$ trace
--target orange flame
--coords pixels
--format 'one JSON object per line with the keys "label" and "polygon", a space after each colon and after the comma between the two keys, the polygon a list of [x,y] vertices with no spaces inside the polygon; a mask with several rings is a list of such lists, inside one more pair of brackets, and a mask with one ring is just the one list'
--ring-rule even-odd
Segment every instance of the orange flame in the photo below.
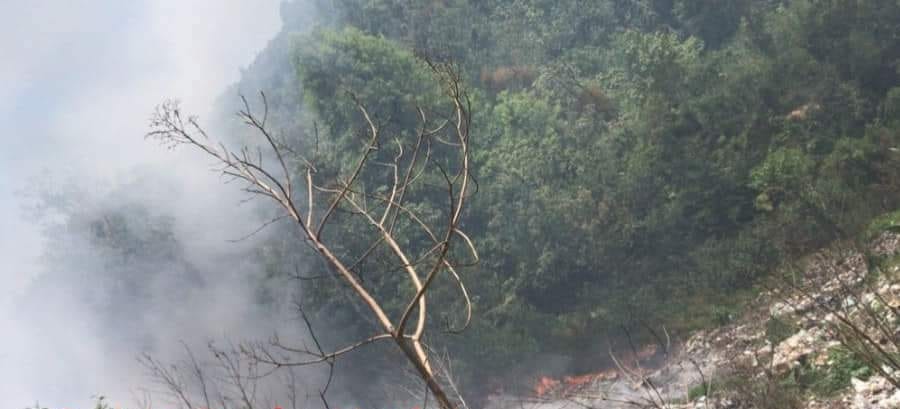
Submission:
{"label": "orange flame", "polygon": [[[581,375],[564,376],[561,380],[546,376],[542,376],[537,379],[533,387],[534,395],[539,398],[552,396],[557,397],[570,397],[600,382],[617,380],[619,373],[618,369],[608,367],[599,371]],[[649,344],[636,351],[626,352],[619,359],[623,361],[622,365],[628,367],[631,362],[635,362],[636,367],[646,364],[650,367],[655,367],[654,360],[661,352],[656,344]]]}
{"label": "orange flame", "polygon": [[540,397],[558,396],[563,397],[572,395],[589,386],[596,382],[614,380],[618,377],[618,373],[614,369],[580,375],[563,377],[561,381],[547,376],[540,377],[535,383],[533,390],[536,397]]}
{"label": "orange flame", "polygon": [[534,386],[534,392],[537,397],[543,397],[560,386],[560,381],[546,376],[543,376],[537,380]]}

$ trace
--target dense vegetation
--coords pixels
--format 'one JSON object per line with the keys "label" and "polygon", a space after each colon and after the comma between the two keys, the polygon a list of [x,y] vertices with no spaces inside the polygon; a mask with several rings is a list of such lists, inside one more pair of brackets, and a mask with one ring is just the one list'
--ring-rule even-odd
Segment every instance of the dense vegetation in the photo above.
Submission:
{"label": "dense vegetation", "polygon": [[[296,131],[298,145],[311,150],[312,123],[317,124],[323,151],[337,167],[346,165],[360,144],[349,90],[367,104],[390,132],[402,138],[414,131],[414,107],[435,104],[437,91],[416,53],[456,62],[466,74],[473,99],[479,191],[465,222],[482,255],[482,263],[465,271],[476,300],[477,320],[466,336],[433,341],[451,347],[472,385],[500,376],[535,354],[575,355],[601,351],[627,327],[665,324],[676,332],[727,318],[728,308],[762,276],[787,256],[802,254],[838,238],[851,237],[874,216],[897,206],[897,133],[900,122],[900,6],[889,0],[769,1],[730,0],[723,2],[668,0],[545,1],[539,0],[479,1],[451,0],[417,2],[344,0],[319,7],[325,22],[311,29],[300,18],[300,4],[284,4],[285,32],[301,30],[304,34],[282,35],[259,59],[277,61],[251,66],[241,87],[269,87],[281,94],[284,126]],[[386,299],[405,292],[387,276],[369,283]],[[285,251],[266,251],[272,275],[281,273]],[[363,245],[344,231],[348,249]],[[329,299],[312,285],[310,295]],[[442,200],[421,192],[423,202]]]}
{"label": "dense vegetation", "polygon": [[[318,6],[323,22],[310,28],[304,4],[284,4],[285,30],[246,72],[240,89],[262,88],[275,96],[279,125],[291,131],[298,149],[316,149],[338,169],[350,162],[361,143],[350,91],[371,108],[388,133],[403,138],[413,134],[416,105],[433,112],[439,92],[416,53],[457,63],[465,73],[473,100],[478,192],[465,222],[482,255],[482,263],[464,271],[476,301],[476,321],[464,337],[449,335],[431,342],[450,347],[473,393],[537,354],[587,355],[605,350],[624,327],[666,325],[677,332],[724,319],[737,298],[786,257],[802,254],[836,239],[851,237],[874,216],[897,206],[900,114],[900,4],[886,0],[703,1],[661,0],[544,1],[540,0],[402,2],[393,0],[343,0]],[[285,234],[260,252],[272,275],[286,274],[294,248]],[[331,319],[351,327],[351,311],[333,311],[324,288],[311,284],[306,289]],[[388,300],[410,291],[385,274],[367,283]],[[338,232],[349,252],[364,250],[351,230]],[[423,206],[442,197],[417,191]],[[437,288],[436,298],[454,288]]]}
{"label": "dense vegetation", "polygon": [[[440,90],[420,57],[456,63],[465,75],[475,114],[472,132],[478,190],[463,220],[481,255],[481,262],[462,271],[475,303],[475,322],[462,336],[434,330],[430,344],[450,349],[468,396],[478,396],[500,385],[496,381],[545,364],[545,357],[581,357],[567,371],[590,370],[601,364],[608,344],[619,342],[624,329],[667,327],[674,334],[727,320],[736,302],[781,262],[839,239],[857,236],[873,217],[900,206],[900,4],[891,0],[467,0],[318,0],[287,2],[281,7],[285,27],[223,100],[222,112],[232,113],[235,92],[267,92],[273,120],[297,151],[312,152],[331,165],[317,171],[334,174],[351,164],[362,145],[359,118],[349,91],[370,109],[384,134],[403,139],[416,135],[416,107],[439,113]],[[85,211],[81,218],[92,236],[118,255],[158,251],[189,272],[165,228],[147,230],[137,225],[165,225],[150,214],[129,223]],[[306,298],[319,309],[318,320],[343,331],[325,335],[326,342],[368,334],[368,328],[328,282],[303,281]],[[256,254],[272,280],[297,273],[297,266],[307,266],[311,277],[319,273],[290,227],[276,228]],[[393,312],[412,291],[390,273],[396,266],[388,259],[359,266],[360,275]],[[378,397],[374,373],[387,367],[390,356],[371,354],[348,362],[348,376],[369,378],[355,384],[354,394]],[[349,255],[365,252],[363,226],[330,231]],[[445,199],[440,189],[413,191],[421,215]],[[459,301],[449,279],[429,293],[435,306]],[[454,307],[430,311],[437,326],[457,324]],[[144,264],[127,259],[139,274],[130,274],[120,284],[133,293]],[[124,236],[137,247],[119,248],[117,236]],[[382,187],[372,182],[366,188],[376,193]],[[231,132],[239,140],[243,132],[236,126]]]}

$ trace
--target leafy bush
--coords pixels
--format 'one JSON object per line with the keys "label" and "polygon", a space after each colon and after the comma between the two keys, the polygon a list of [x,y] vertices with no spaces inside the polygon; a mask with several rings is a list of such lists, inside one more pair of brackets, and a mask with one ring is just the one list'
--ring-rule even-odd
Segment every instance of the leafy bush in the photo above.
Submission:
{"label": "leafy bush", "polygon": [[773,376],[757,376],[756,369],[743,368],[733,375],[722,380],[718,393],[731,397],[733,401],[739,402],[748,407],[758,409],[799,409],[805,406],[799,388],[792,382]]}
{"label": "leafy bush", "polygon": [[844,389],[850,386],[851,379],[855,378],[863,380],[867,380],[873,373],[866,363],[862,360],[853,352],[843,348],[835,348],[829,351],[829,362],[824,375],[816,380],[813,385],[813,389],[823,394],[831,395]]}
{"label": "leafy bush", "polygon": [[714,323],[719,326],[725,325],[733,321],[738,311],[732,306],[723,306],[717,305],[713,307],[712,311]]}
{"label": "leafy bush", "polygon": [[895,211],[884,214],[876,218],[871,222],[866,230],[865,235],[866,239],[871,239],[886,231],[895,232],[900,232],[900,210]]}
{"label": "leafy bush", "polygon": [[830,397],[835,395],[849,387],[853,378],[865,380],[874,373],[855,353],[842,347],[830,349],[828,355],[828,362],[822,366],[814,366],[809,363],[796,367],[786,376],[785,381],[794,385],[817,396]]}
{"label": "leafy bush", "polygon": [[765,331],[766,339],[773,345],[777,345],[797,332],[797,327],[791,323],[785,321],[771,316],[766,322],[765,327]]}
{"label": "leafy bush", "polygon": [[693,401],[701,397],[709,396],[713,389],[711,384],[706,383],[702,383],[689,389],[688,394],[688,400]]}

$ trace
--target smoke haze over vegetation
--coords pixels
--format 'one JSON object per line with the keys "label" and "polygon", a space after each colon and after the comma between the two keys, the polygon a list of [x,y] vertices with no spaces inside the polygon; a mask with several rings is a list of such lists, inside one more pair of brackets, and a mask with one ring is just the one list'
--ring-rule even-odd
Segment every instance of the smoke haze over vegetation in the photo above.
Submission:
{"label": "smoke haze over vegetation", "polygon": [[[211,170],[210,158],[145,136],[153,107],[172,97],[182,101],[176,113],[197,114],[215,143],[256,148],[267,141],[231,114],[243,108],[264,116],[277,141],[273,150],[293,154],[282,168],[288,181],[322,180],[321,189],[341,189],[347,174],[356,174],[345,193],[375,209],[398,192],[388,181],[402,162],[394,149],[418,152],[429,119],[454,124],[447,83],[436,80],[435,67],[451,67],[465,88],[466,113],[457,125],[470,133],[474,192],[449,235],[464,242],[447,256],[458,263],[458,279],[442,267],[427,295],[429,356],[449,356],[462,393],[474,409],[486,406],[491,396],[530,393],[537,379],[549,390],[555,379],[614,368],[610,351],[636,350],[670,336],[685,338],[699,329],[728,325],[788,265],[834,244],[871,240],[873,225],[895,230],[900,193],[900,7],[894,0],[422,0],[372,0],[60,2],[42,0],[15,5],[0,20],[9,34],[0,39],[0,132],[0,260],[0,327],[9,335],[0,340],[1,399],[23,407],[37,399],[51,407],[89,405],[91,394],[107,394],[124,403],[149,383],[134,358],[145,351],[164,361],[184,359],[183,341],[202,349],[208,339],[224,344],[279,333],[302,340],[309,336],[289,302],[298,295],[328,350],[371,336],[376,326],[351,299],[292,223],[277,223],[236,242],[281,213],[270,203],[252,200]],[[391,318],[411,312],[406,301],[420,291],[398,272],[411,263],[372,240],[373,226],[356,218],[361,210],[332,204],[334,225],[320,235]],[[335,403],[382,407],[415,398],[400,352],[377,343],[338,360],[332,398]],[[453,172],[455,143],[436,138],[424,150],[439,170],[421,173],[422,187],[399,195],[426,224],[438,221],[456,186],[440,177]],[[397,224],[397,243],[428,261],[440,243],[412,222]],[[353,173],[362,148],[374,165]],[[370,147],[364,142],[375,127],[385,138]],[[283,158],[268,151],[257,159],[272,166]],[[478,263],[467,263],[460,249],[477,249]],[[474,318],[463,333],[452,331],[465,321],[469,304]],[[322,375],[314,370],[303,381],[314,385]]]}
{"label": "smoke haze over vegetation", "polygon": [[[214,101],[279,29],[278,2],[165,1],[161,2],[79,1],[40,1],[5,5],[1,18],[5,33],[0,43],[3,66],[0,70],[0,126],[4,148],[0,149],[0,255],[4,261],[0,271],[0,321],[5,335],[0,343],[0,394],[3,407],[23,407],[38,400],[49,407],[89,407],[95,394],[111,394],[119,404],[132,403],[131,392],[147,384],[135,359],[143,347],[155,342],[158,348],[178,349],[178,340],[197,341],[226,334],[237,336],[257,330],[250,294],[230,279],[178,300],[172,292],[177,261],[164,254],[145,255],[141,265],[133,266],[130,260],[104,259],[104,246],[66,223],[85,223],[118,211],[145,241],[153,241],[154,224],[162,220],[172,226],[177,243],[159,244],[179,247],[186,264],[196,263],[196,276],[215,271],[234,276],[243,266],[233,264],[222,270],[227,256],[245,251],[246,247],[225,242],[255,228],[252,217],[234,207],[240,198],[221,185],[206,166],[166,152],[143,141],[148,115],[163,98],[177,96],[200,113],[209,112]],[[139,270],[170,270],[153,276],[140,296],[117,288],[110,281]],[[36,202],[46,197],[48,209],[35,213]],[[191,200],[171,200],[169,194],[185,196],[190,192]],[[171,178],[170,172],[181,173],[187,177]]]}

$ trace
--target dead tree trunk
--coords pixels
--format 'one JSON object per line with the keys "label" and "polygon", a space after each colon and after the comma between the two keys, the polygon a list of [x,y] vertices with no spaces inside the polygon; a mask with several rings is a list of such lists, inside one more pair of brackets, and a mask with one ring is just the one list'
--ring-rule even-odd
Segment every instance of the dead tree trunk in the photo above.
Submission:
{"label": "dead tree trunk", "polygon": [[[277,342],[272,347],[305,355],[309,359],[290,361],[264,348],[254,348],[251,355],[260,362],[282,367],[328,363],[341,355],[373,342],[391,339],[409,360],[443,409],[452,409],[454,405],[436,376],[423,343],[427,319],[427,294],[435,278],[441,273],[450,274],[458,286],[465,305],[465,327],[471,318],[471,304],[465,287],[450,256],[452,247],[460,243],[476,262],[478,257],[472,242],[460,227],[460,220],[470,192],[470,152],[469,148],[470,104],[462,86],[459,72],[449,64],[438,64],[426,61],[438,80],[443,83],[452,112],[444,114],[445,120],[435,123],[424,109],[417,109],[419,126],[415,141],[405,144],[395,137],[393,163],[377,163],[391,170],[385,195],[368,193],[360,186],[360,178],[371,168],[373,153],[386,145],[379,128],[362,101],[353,98],[366,126],[367,141],[351,173],[319,182],[314,161],[289,149],[267,127],[268,105],[262,93],[262,116],[252,113],[246,98],[239,116],[257,134],[275,159],[274,169],[263,163],[262,153],[245,148],[235,152],[211,140],[195,118],[183,116],[176,103],[168,102],[159,107],[151,122],[152,129],[148,136],[172,145],[190,145],[217,161],[223,174],[246,183],[244,191],[273,200],[301,232],[306,242],[350,288],[354,296],[365,305],[380,328],[381,333],[330,353],[290,348]],[[335,220],[332,216],[339,209],[361,218],[377,232],[373,247],[363,255],[354,255],[361,260],[371,255],[374,248],[381,246],[401,264],[414,293],[400,316],[391,318],[378,298],[366,288],[353,270],[359,261],[349,264],[323,238],[322,232]],[[426,171],[441,177],[446,184],[447,202],[441,223],[428,224],[406,203],[408,192]],[[396,228],[400,220],[419,229],[431,248],[422,255],[400,245]],[[432,147],[438,144],[451,150],[451,166],[441,164],[432,159]],[[302,178],[305,197],[298,200],[295,177]],[[298,167],[302,172],[290,172]]]}

